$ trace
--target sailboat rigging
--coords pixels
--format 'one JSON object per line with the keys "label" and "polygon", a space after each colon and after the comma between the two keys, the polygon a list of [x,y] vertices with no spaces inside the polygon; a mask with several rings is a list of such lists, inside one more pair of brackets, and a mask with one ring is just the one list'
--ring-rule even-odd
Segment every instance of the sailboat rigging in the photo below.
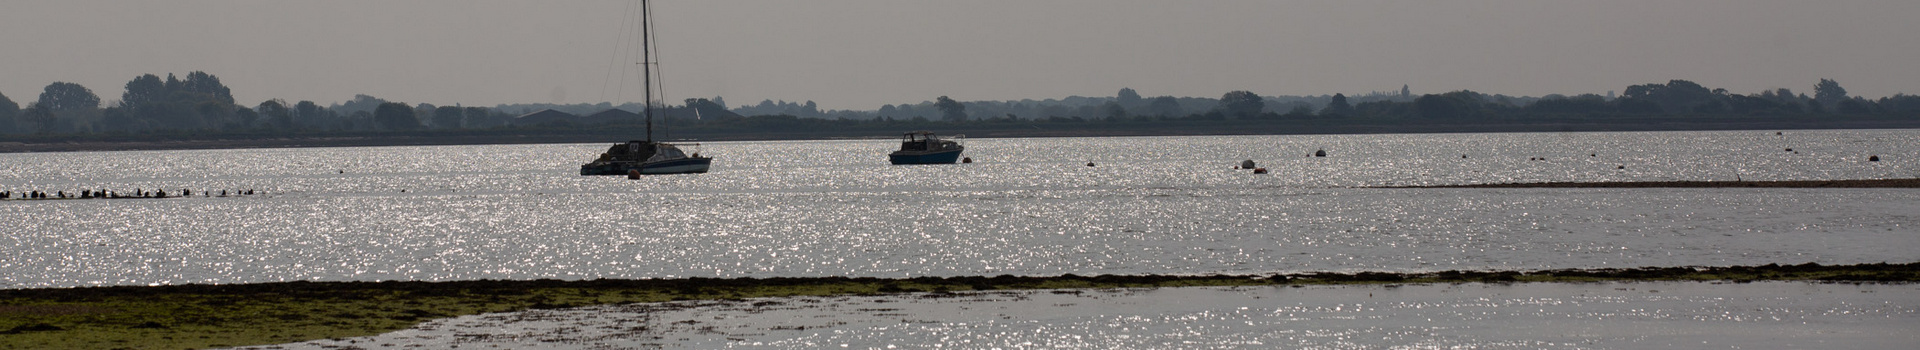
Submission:
{"label": "sailboat rigging", "polygon": [[650,0],[641,0],[641,26],[642,76],[644,96],[642,113],[645,119],[646,138],[615,144],[593,161],[582,165],[580,171],[582,176],[603,175],[639,175],[662,174],[706,173],[713,158],[701,156],[697,153],[688,155],[675,144],[655,141],[653,129],[654,99],[654,67],[657,63],[656,54],[652,32]]}

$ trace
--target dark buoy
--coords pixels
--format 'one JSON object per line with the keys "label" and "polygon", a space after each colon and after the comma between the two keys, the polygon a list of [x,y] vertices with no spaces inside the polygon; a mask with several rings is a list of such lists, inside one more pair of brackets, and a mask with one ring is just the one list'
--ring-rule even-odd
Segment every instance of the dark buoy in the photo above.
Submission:
{"label": "dark buoy", "polygon": [[1868,161],[1873,162],[1877,162],[1879,161],[1879,157],[1876,156],[1878,155],[1873,155],[1868,158]]}
{"label": "dark buoy", "polygon": [[1793,152],[1795,151],[1791,148],[1785,148],[1784,150],[1787,152]]}
{"label": "dark buoy", "polygon": [[1620,165],[1619,167],[1618,165],[1616,169],[1624,169],[1624,165]]}
{"label": "dark buoy", "polygon": [[637,169],[630,169],[627,173],[628,179],[639,179],[641,176],[641,172]]}
{"label": "dark buoy", "polygon": [[1316,150],[1314,154],[1315,157],[1325,157],[1326,155],[1326,151],[1325,153],[1324,149]]}
{"label": "dark buoy", "polygon": [[971,163],[973,162],[970,157],[963,157],[961,162],[964,163]]}
{"label": "dark buoy", "polygon": [[1783,133],[1781,132],[1776,132],[1776,135],[1783,135]]}
{"label": "dark buoy", "polygon": [[1085,166],[1092,167],[1096,166],[1095,163],[1091,162],[1088,162]]}
{"label": "dark buoy", "polygon": [[1239,168],[1244,169],[1256,168],[1256,163],[1250,159],[1248,160],[1244,160],[1240,163]]}
{"label": "dark buoy", "polygon": [[1267,174],[1268,170],[1265,168],[1254,168],[1253,173],[1256,174]]}
{"label": "dark buoy", "polygon": [[1469,157],[1465,154],[1464,154],[1460,157],[1463,159],[1467,159]]}

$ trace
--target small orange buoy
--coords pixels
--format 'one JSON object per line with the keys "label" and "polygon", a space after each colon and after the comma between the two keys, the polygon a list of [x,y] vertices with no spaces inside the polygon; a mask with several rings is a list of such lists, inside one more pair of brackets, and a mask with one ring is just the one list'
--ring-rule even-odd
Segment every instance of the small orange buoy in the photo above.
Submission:
{"label": "small orange buoy", "polygon": [[1254,174],[1265,174],[1269,171],[1265,168],[1255,168],[1253,171]]}
{"label": "small orange buoy", "polygon": [[641,172],[637,169],[630,169],[627,174],[628,179],[639,179],[641,176]]}

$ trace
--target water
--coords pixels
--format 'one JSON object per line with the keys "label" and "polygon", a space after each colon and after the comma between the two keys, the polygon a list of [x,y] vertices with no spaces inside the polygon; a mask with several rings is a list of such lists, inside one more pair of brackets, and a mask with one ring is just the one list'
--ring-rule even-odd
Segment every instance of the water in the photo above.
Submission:
{"label": "water", "polygon": [[[1849,130],[1845,131],[1582,133],[987,139],[966,141],[973,165],[887,166],[892,140],[862,140],[706,143],[699,151],[717,157],[712,174],[627,178],[577,176],[577,166],[607,147],[599,144],[267,149],[0,154],[0,190],[145,190],[260,191],[254,196],[118,200],[0,201],[0,288],[313,281],[726,277],[1173,274],[1259,274],[1308,271],[1411,271],[1823,263],[1915,262],[1920,189],[1379,189],[1366,186],[1571,181],[1873,179],[1920,177],[1920,130]],[[1230,168],[1247,158],[1273,171],[1265,176]],[[1316,149],[1328,150],[1328,158],[1308,157]]]}
{"label": "water", "polygon": [[[0,191],[194,190],[200,194],[256,190],[252,196],[108,200],[0,201],[0,288],[316,281],[730,277],[1172,274],[1480,270],[1920,261],[1920,189],[1382,189],[1374,186],[1570,181],[1878,179],[1920,177],[1920,130],[1845,131],[1582,133],[991,139],[968,140],[970,165],[887,166],[892,140],[707,143],[699,151],[717,157],[712,173],[627,179],[573,175],[606,144],[328,148],[0,154]],[[1747,284],[1672,283],[1411,285],[1390,287],[1212,288],[973,294],[954,299],[912,295],[781,299],[773,308],[728,301],[607,306],[458,317],[380,336],[282,345],[287,348],[501,346],[511,348],[663,346],[697,348],[928,348],[1527,348],[1893,348],[1913,343],[1920,292],[1911,285],[1846,285],[1766,282]],[[1248,158],[1272,171],[1264,176],[1230,168]]]}

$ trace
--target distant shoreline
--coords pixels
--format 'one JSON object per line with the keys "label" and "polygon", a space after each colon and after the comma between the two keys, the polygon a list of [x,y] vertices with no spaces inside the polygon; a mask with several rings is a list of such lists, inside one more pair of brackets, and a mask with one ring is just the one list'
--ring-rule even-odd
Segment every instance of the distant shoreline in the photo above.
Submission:
{"label": "distant shoreline", "polygon": [[1534,183],[1511,183],[1421,186],[1392,186],[1375,188],[1920,188],[1920,178],[1900,179],[1834,180],[1757,181],[1654,181],[1632,182],[1556,182]]}
{"label": "distant shoreline", "polygon": [[[1498,124],[1425,122],[1421,123],[1300,121],[1295,123],[1277,123],[1233,121],[1205,125],[1177,124],[1139,126],[1090,123],[1046,126],[1045,130],[1035,125],[1006,126],[982,123],[953,125],[944,127],[910,126],[914,128],[930,128],[944,135],[964,134],[975,138],[1195,136],[1481,133],[1570,132],[1728,131],[1753,130],[1777,131],[1855,129],[1920,129],[1920,119],[1915,120],[1843,121],[1815,123],[1786,121],[1726,122],[1581,123],[1577,122],[1515,123]],[[441,134],[376,134],[232,137],[212,136],[208,139],[169,139],[164,136],[133,135],[134,140],[0,141],[0,153],[119,151],[279,148],[532,144],[608,143],[621,142],[633,138],[617,129],[595,130],[535,130],[518,131],[488,131]],[[817,140],[859,138],[892,138],[904,130],[853,129],[779,132],[742,132],[706,131],[677,133],[674,138],[714,142],[729,141]]]}

